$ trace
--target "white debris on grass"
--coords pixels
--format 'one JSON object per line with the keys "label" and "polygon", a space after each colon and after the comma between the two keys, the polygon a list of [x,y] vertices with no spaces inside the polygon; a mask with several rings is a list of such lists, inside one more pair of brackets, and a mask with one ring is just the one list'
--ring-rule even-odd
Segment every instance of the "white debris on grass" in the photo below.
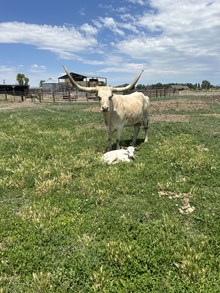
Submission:
{"label": "white debris on grass", "polygon": [[184,214],[188,214],[192,213],[195,209],[195,207],[190,205],[189,198],[183,198],[183,206],[177,210],[179,210],[179,213]]}
{"label": "white debris on grass", "polygon": [[135,147],[131,146],[130,145],[127,149],[123,149],[117,150],[109,151],[104,154],[102,158],[105,163],[111,164],[115,164],[121,162],[129,162],[129,163],[134,161],[135,157],[134,155]]}
{"label": "white debris on grass", "polygon": [[170,199],[182,199],[182,206],[179,208],[178,209],[179,213],[183,215],[185,214],[189,214],[195,211],[195,207],[190,205],[190,194],[186,193],[178,193],[166,191],[159,191],[159,196],[166,196]]}

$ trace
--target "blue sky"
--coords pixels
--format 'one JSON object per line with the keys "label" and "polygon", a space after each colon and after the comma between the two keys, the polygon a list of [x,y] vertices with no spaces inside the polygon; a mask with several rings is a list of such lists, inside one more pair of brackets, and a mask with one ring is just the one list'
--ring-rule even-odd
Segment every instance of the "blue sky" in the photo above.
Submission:
{"label": "blue sky", "polygon": [[0,34],[0,83],[16,83],[16,73],[24,73],[30,80],[30,86],[39,86],[39,80],[56,79],[64,73],[62,64],[66,65],[69,70],[79,73],[107,77],[109,85],[117,85],[131,81],[141,69],[145,70],[139,82],[144,84],[177,82],[182,83],[190,82],[195,83],[207,79],[213,84],[220,84],[220,0],[99,0],[64,0],[60,1],[44,0],[33,1],[21,0],[9,0],[1,2]]}

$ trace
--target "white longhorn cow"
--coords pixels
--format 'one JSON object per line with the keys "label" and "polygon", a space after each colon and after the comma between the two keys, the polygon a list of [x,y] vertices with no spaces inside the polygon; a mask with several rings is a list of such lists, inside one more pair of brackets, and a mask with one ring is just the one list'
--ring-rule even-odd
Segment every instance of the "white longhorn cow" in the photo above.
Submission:
{"label": "white longhorn cow", "polygon": [[133,88],[139,79],[143,71],[136,77],[132,83],[124,87],[99,86],[93,87],[87,87],[79,85],[73,78],[66,68],[64,65],[64,68],[71,82],[77,89],[85,92],[96,93],[99,99],[100,105],[100,109],[104,116],[104,120],[107,127],[108,133],[108,150],[112,150],[112,133],[117,130],[116,149],[120,149],[120,144],[121,134],[124,127],[130,126],[134,126],[134,134],[132,142],[132,145],[135,145],[139,131],[141,126],[143,126],[145,131],[145,137],[144,142],[148,142],[148,137],[147,133],[149,120],[149,103],[150,105],[149,97],[144,95],[143,93],[137,92],[127,95],[120,94],[115,95],[114,93],[127,91]]}

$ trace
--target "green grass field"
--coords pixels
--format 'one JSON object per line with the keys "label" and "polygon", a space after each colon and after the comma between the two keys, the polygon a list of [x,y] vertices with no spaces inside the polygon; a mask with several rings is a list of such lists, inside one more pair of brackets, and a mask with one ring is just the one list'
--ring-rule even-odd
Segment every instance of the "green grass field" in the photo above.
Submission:
{"label": "green grass field", "polygon": [[[101,113],[96,111],[97,104],[43,105],[31,108],[5,110],[0,112],[0,232],[1,236],[0,245],[1,261],[0,292],[121,292],[174,292],[220,292],[220,98],[194,97],[181,98],[167,97],[162,99],[154,99],[152,108],[148,143],[143,145],[143,132],[141,132],[135,162],[130,164],[124,163],[113,165],[105,165],[101,159],[107,145],[107,136]],[[127,146],[131,138],[131,129],[126,129],[123,133],[123,146]],[[187,118],[182,122],[178,122],[180,117]]]}

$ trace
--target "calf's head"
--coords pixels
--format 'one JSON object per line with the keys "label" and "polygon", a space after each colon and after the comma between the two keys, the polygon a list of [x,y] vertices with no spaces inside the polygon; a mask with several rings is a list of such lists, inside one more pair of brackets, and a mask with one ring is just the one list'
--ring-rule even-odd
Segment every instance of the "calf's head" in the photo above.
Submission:
{"label": "calf's head", "polygon": [[132,83],[124,87],[114,87],[104,86],[88,87],[82,86],[77,83],[73,78],[65,66],[63,66],[67,75],[68,75],[69,79],[73,86],[77,88],[79,90],[90,93],[96,93],[98,96],[100,104],[100,110],[103,112],[108,112],[111,108],[111,102],[113,95],[113,93],[122,92],[132,89],[135,85],[139,79],[143,72],[143,70],[139,73]]}

